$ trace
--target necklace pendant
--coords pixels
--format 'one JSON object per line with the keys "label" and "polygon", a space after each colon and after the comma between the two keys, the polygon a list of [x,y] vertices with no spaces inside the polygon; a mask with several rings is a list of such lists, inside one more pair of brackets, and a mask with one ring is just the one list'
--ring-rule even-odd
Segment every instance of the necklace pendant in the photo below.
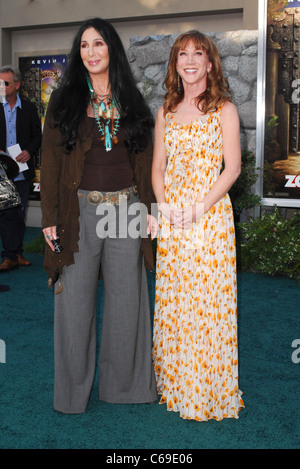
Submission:
{"label": "necklace pendant", "polygon": [[[120,124],[120,113],[118,107],[118,103],[114,97],[110,95],[98,95],[93,89],[88,76],[87,78],[88,84],[91,95],[91,103],[99,131],[100,134],[99,141],[103,141],[106,152],[111,151],[113,145],[117,145],[119,140],[116,135],[118,133]],[[110,123],[111,125],[111,132],[110,129]]]}
{"label": "necklace pendant", "polygon": [[106,123],[105,128],[105,145],[106,151],[110,151],[112,147],[111,143],[111,139],[109,125],[110,124]]}

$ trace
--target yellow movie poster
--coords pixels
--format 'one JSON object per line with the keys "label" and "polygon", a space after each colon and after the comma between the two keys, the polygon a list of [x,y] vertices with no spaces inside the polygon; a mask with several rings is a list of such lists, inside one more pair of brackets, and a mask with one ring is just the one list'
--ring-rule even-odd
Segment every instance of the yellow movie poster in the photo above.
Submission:
{"label": "yellow movie poster", "polygon": [[[57,86],[67,62],[67,55],[62,54],[60,55],[46,55],[27,57],[19,57],[19,68],[22,74],[22,91],[23,95],[35,104],[41,119],[42,129],[50,96],[52,92]],[[40,200],[40,155],[36,158],[35,165],[36,169],[35,170],[36,176],[32,183],[30,194],[30,200]]]}

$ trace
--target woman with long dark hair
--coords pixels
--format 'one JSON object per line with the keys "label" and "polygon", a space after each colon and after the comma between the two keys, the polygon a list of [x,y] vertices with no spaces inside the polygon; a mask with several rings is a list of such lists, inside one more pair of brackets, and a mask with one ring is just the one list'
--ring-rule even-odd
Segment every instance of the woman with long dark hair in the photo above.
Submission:
{"label": "woman with long dark hair", "polygon": [[232,102],[227,80],[223,75],[220,57],[215,44],[205,35],[197,31],[191,31],[177,37],[171,52],[166,80],[167,93],[164,105],[159,109],[155,129],[155,144],[152,179],[160,214],[160,225],[157,248],[155,313],[154,322],[154,346],[153,351],[158,391],[161,396],[161,403],[166,403],[168,410],[179,412],[182,418],[203,421],[211,419],[238,418],[240,409],[244,406],[238,384],[238,362],[235,234],[232,208],[228,191],[240,173],[241,157],[238,113]]}
{"label": "woman with long dark hair", "polygon": [[100,267],[103,276],[104,290],[102,328],[99,359],[99,398],[110,403],[131,403],[154,402],[157,397],[151,354],[151,330],[146,268],[153,270],[153,257],[151,239],[155,234],[155,220],[150,214],[151,203],[155,202],[151,181],[152,149],[151,129],[153,124],[151,114],[133,78],[120,38],[111,24],[99,18],[84,21],[75,37],[69,58],[69,62],[58,89],[52,93],[44,126],[42,149],[41,188],[42,228],[47,243],[44,266],[55,293],[55,374],[54,409],[66,413],[82,413],[86,410],[95,375],[96,345],[96,302]]}

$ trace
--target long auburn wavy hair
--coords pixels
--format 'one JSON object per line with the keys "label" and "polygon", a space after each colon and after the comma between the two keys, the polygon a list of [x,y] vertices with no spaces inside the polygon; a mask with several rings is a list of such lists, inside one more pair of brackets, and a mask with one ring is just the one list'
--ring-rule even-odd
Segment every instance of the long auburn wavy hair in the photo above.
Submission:
{"label": "long auburn wavy hair", "polygon": [[[164,103],[164,115],[168,112],[175,112],[177,106],[182,100],[184,96],[182,81],[178,74],[176,69],[178,54],[180,50],[185,48],[191,40],[197,50],[204,50],[207,54],[208,58],[212,65],[212,69],[207,76],[207,87],[205,91],[197,97],[197,107],[205,114],[210,111],[215,110],[217,106],[227,101],[231,101],[232,97],[226,77],[224,77],[222,67],[220,56],[216,46],[212,40],[204,34],[196,30],[192,30],[178,36],[171,50],[165,83],[167,91]],[[180,87],[178,87],[178,80],[180,80]]]}
{"label": "long auburn wavy hair", "polygon": [[120,104],[121,112],[121,124],[126,130],[128,137],[127,143],[130,150],[137,153],[145,148],[148,142],[147,136],[149,135],[154,124],[152,114],[136,84],[120,38],[115,29],[110,23],[100,18],[92,18],[83,22],[74,38],[67,65],[57,90],[58,98],[53,106],[52,111],[54,126],[59,128],[62,136],[61,143],[67,153],[75,147],[78,135],[78,127],[85,117],[90,99],[90,94],[87,82],[87,71],[82,61],[80,53],[82,33],[89,28],[94,28],[101,35],[108,47],[109,55],[109,77],[112,93]]}

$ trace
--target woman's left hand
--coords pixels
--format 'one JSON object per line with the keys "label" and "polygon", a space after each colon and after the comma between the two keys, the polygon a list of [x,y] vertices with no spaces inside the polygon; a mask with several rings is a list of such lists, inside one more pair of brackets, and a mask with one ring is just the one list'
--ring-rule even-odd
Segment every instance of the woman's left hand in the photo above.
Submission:
{"label": "woman's left hand", "polygon": [[150,235],[151,235],[151,240],[153,240],[156,236],[157,238],[158,230],[159,226],[158,221],[154,216],[147,214],[147,224],[148,222],[147,230],[147,234]]}
{"label": "woman's left hand", "polygon": [[192,224],[200,219],[204,214],[204,204],[200,203],[197,203],[186,207],[185,206],[182,212],[182,221],[179,227],[178,223],[175,227],[176,228],[188,229],[192,227]]}

